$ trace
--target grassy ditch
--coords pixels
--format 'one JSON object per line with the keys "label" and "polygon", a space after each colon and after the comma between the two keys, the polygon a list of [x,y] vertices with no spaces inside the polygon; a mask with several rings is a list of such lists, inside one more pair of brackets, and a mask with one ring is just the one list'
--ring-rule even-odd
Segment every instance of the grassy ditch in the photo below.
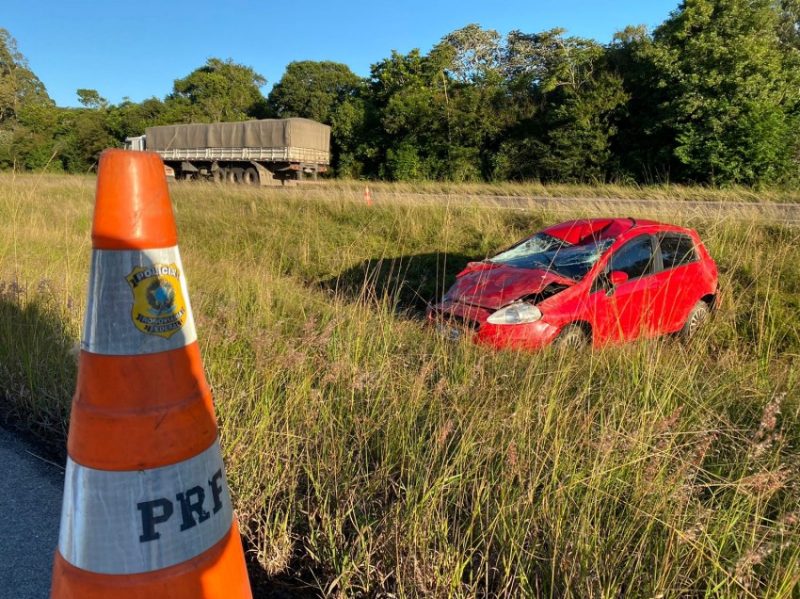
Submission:
{"label": "grassy ditch", "polygon": [[[670,220],[697,227],[719,264],[724,294],[722,309],[700,338],[686,346],[667,339],[578,354],[493,352],[467,345],[443,343],[419,322],[420,306],[443,291],[466,260],[483,257],[557,217],[543,212],[500,210],[475,206],[362,204],[349,191],[331,188],[323,201],[312,194],[224,189],[209,185],[173,186],[183,256],[207,372],[215,394],[229,479],[252,556],[266,577],[305,588],[312,596],[551,597],[792,597],[800,590],[800,418],[798,357],[800,353],[800,230],[763,223],[709,222],[677,210]],[[62,444],[75,373],[75,350],[86,301],[93,180],[79,177],[3,177],[0,181],[0,393],[4,397],[1,417]]]}

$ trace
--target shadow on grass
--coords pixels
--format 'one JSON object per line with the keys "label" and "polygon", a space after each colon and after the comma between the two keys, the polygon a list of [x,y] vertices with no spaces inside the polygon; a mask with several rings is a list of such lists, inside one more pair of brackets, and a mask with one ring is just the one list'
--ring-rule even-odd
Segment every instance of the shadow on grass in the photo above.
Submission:
{"label": "shadow on grass", "polygon": [[287,573],[274,576],[269,576],[253,556],[244,538],[243,540],[248,573],[253,597],[260,599],[320,599],[326,595],[313,587],[318,583],[309,569],[303,569],[303,560],[297,556],[289,566]]}
{"label": "shadow on grass", "polygon": [[396,312],[415,318],[422,317],[429,303],[436,302],[453,283],[456,276],[472,258],[462,254],[444,253],[427,253],[416,255],[366,260],[344,271],[336,277],[319,282],[319,286],[323,289],[352,301],[389,301]]}
{"label": "shadow on grass", "polygon": [[[43,284],[36,290],[0,281],[0,425],[13,430],[35,445],[37,455],[43,456],[59,464],[65,461],[68,416],[77,376],[77,363],[76,332],[65,322],[63,302]],[[303,581],[291,574],[268,577],[251,552],[246,554],[248,572],[255,596],[269,599],[312,598],[320,595],[308,590],[313,580]]]}
{"label": "shadow on grass", "polygon": [[42,288],[33,291],[17,285],[0,282],[0,396],[2,403],[0,410],[0,423],[24,433],[55,458],[64,458],[68,414],[77,374],[76,356],[73,347],[75,340],[63,318],[65,312],[50,290]]}

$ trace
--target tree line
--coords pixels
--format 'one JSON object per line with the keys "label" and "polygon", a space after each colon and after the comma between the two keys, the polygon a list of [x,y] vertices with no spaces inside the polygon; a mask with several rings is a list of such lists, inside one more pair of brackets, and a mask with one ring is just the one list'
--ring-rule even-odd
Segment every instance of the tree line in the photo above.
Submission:
{"label": "tree line", "polygon": [[531,34],[515,30],[506,35],[472,24],[446,35],[428,52],[394,53],[372,65],[368,78],[357,77],[346,65],[328,61],[293,61],[266,97],[261,92],[267,81],[250,67],[216,58],[176,81],[167,97],[110,104],[94,89],[77,89],[81,108],[57,107],[20,52],[9,32],[0,28],[0,167],[90,172],[103,148],[120,145],[127,136],[141,135],[149,125],[228,121],[256,118],[306,117],[331,125],[334,174],[341,177],[398,180],[519,180],[644,183],[675,182],[720,185],[788,185],[798,181],[800,161],[800,0],[685,0],[652,32],[641,26],[624,28],[608,44],[570,35],[560,28]]}

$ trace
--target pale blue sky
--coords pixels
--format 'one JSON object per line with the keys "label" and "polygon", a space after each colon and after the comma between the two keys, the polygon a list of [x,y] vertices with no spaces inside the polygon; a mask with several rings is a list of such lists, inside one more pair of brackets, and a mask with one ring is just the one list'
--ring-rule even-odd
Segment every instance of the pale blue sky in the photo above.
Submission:
{"label": "pale blue sky", "polygon": [[426,52],[448,32],[473,22],[504,34],[516,29],[531,33],[562,26],[571,34],[608,42],[613,34],[627,25],[643,24],[652,28],[663,22],[678,5],[679,0],[521,0],[491,1],[467,0],[387,2],[381,0],[349,2],[307,0],[295,3],[246,0],[190,1],[139,0],[135,2],[94,2],[87,0],[4,1],[0,27],[7,28],[54,100],[61,106],[77,106],[76,88],[94,88],[115,104],[126,96],[135,101],[170,93],[173,80],[186,75],[212,57],[229,58],[252,67],[267,78],[264,94],[279,80],[287,64],[294,60],[331,60],[347,64],[357,75],[368,76],[370,65],[390,55],[393,48],[404,53],[416,47]]}

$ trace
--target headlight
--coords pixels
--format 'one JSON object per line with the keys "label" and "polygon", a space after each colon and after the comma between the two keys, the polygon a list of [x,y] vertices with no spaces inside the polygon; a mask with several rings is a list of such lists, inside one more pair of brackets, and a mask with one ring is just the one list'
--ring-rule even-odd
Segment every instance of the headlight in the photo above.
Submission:
{"label": "headlight", "polygon": [[527,323],[538,321],[542,317],[542,313],[536,306],[523,302],[517,302],[499,310],[488,317],[487,322],[496,325],[509,325]]}

